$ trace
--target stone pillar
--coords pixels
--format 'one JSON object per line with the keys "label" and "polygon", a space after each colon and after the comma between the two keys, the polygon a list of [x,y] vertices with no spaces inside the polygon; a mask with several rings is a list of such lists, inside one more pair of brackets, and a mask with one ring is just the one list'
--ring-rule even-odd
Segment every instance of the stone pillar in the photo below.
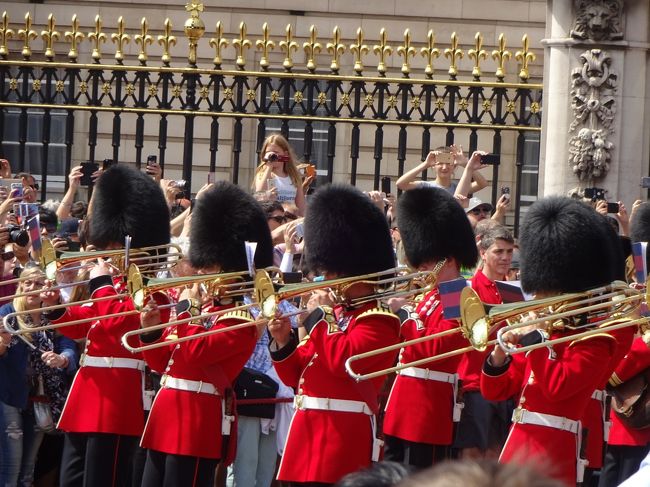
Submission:
{"label": "stone pillar", "polygon": [[567,194],[574,188],[597,187],[607,189],[606,198],[611,201],[622,200],[630,210],[633,201],[646,193],[640,187],[640,177],[649,175],[650,101],[650,72],[647,67],[650,47],[650,1],[640,0],[547,0],[546,38],[542,42],[545,48],[544,89],[544,111],[540,161],[540,195]]}

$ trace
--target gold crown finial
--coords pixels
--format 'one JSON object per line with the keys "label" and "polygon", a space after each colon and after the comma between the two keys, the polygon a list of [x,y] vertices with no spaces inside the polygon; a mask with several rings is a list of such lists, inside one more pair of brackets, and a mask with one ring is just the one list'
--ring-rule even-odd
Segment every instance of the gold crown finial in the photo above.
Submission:
{"label": "gold crown finial", "polygon": [[427,46],[422,48],[421,48],[420,52],[422,56],[426,58],[427,62],[425,69],[425,75],[430,79],[434,73],[433,60],[439,57],[440,53],[439,49],[435,45],[435,35],[434,30],[428,30],[427,41]]}
{"label": "gold crown finial", "polygon": [[204,11],[204,7],[203,3],[199,2],[195,2],[193,1],[185,5],[185,10],[190,13],[192,18],[193,17],[198,18],[200,14],[200,13]]}
{"label": "gold crown finial", "polygon": [[477,32],[475,36],[475,44],[473,48],[468,51],[468,57],[474,60],[474,65],[472,70],[472,74],[476,79],[480,78],[482,73],[480,68],[480,64],[481,60],[487,59],[488,55],[487,51],[482,48],[483,42],[483,38],[480,32]]}
{"label": "gold crown finial", "polygon": [[148,58],[147,50],[147,46],[153,44],[153,38],[148,32],[148,22],[144,16],[141,20],[141,29],[140,34],[134,35],[135,43],[140,46],[140,50],[138,56],[138,60],[143,64],[145,64]]}
{"label": "gold crown finial", "polygon": [[94,45],[91,56],[97,63],[101,58],[101,43],[106,42],[106,35],[102,31],[102,22],[101,18],[98,14],[95,18],[95,31],[88,34],[88,38]]}
{"label": "gold crown finial", "polygon": [[298,43],[293,40],[293,36],[292,25],[288,24],[285,30],[285,39],[279,43],[281,50],[285,52],[285,58],[283,62],[283,66],[287,71],[291,71],[293,65],[292,50],[295,52],[299,48]]}
{"label": "gold crown finial", "polygon": [[341,37],[340,28],[336,25],[333,30],[333,34],[332,41],[327,43],[326,47],[329,53],[332,54],[332,60],[330,66],[330,68],[333,73],[337,73],[340,68],[339,59],[340,61],[340,55],[345,52],[346,46],[341,43]]}
{"label": "gold crown finial", "polygon": [[463,58],[464,54],[463,50],[458,47],[459,43],[457,33],[453,32],[451,36],[451,47],[445,49],[444,53],[445,57],[450,60],[450,66],[448,70],[449,75],[453,78],[457,77],[458,71],[457,60]]}
{"label": "gold crown finial", "polygon": [[170,19],[166,18],[164,22],[164,28],[163,35],[158,35],[158,44],[163,47],[163,53],[161,57],[162,62],[168,66],[171,61],[171,57],[170,50],[172,46],[176,45],[176,37],[172,35],[172,24]]}
{"label": "gold crown finial", "polygon": [[115,58],[121,65],[124,58],[124,54],[123,52],[125,44],[129,44],[130,40],[130,36],[125,33],[125,23],[124,19],[121,15],[118,20],[118,28],[117,33],[113,33],[111,36],[112,41],[116,46]]}
{"label": "gold crown finial", "polygon": [[51,61],[55,58],[55,53],[53,48],[53,44],[60,38],[60,33],[55,30],[55,18],[52,13],[48,17],[48,29],[41,32],[41,36],[45,43],[45,49],[44,54],[47,59]]}
{"label": "gold crown finial", "polygon": [[217,69],[220,69],[222,62],[222,54],[221,52],[222,48],[226,48],[229,44],[227,39],[223,35],[223,26],[221,21],[217,21],[215,29],[215,37],[211,38],[208,44],[215,49],[215,57],[213,58],[213,62]]}
{"label": "gold crown finial", "polygon": [[320,52],[322,48],[321,44],[317,40],[317,30],[315,26],[311,24],[310,29],[310,36],[309,41],[304,43],[303,46],[304,50],[307,55],[307,68],[312,74],[316,68],[315,56]]}
{"label": "gold crown finial", "polygon": [[25,59],[29,59],[32,53],[30,45],[32,40],[36,39],[38,36],[37,32],[32,29],[32,22],[31,13],[28,12],[25,16],[25,24],[24,28],[18,31],[18,35],[19,39],[23,39],[24,43],[21,53]]}
{"label": "gold crown finial", "polygon": [[497,62],[497,69],[495,74],[499,81],[503,81],[505,74],[505,62],[511,57],[511,53],[506,49],[506,40],[505,36],[502,32],[498,37],[499,49],[492,51],[492,56]]}
{"label": "gold crown finial", "polygon": [[381,76],[385,76],[387,70],[386,63],[386,57],[391,55],[394,49],[388,44],[387,33],[385,28],[380,29],[380,39],[379,44],[373,46],[373,52],[379,57],[379,61],[377,67],[378,72]]}
{"label": "gold crown finial", "polygon": [[364,36],[363,29],[359,27],[356,33],[356,39],[355,43],[351,44],[350,50],[355,56],[355,60],[353,68],[357,75],[361,75],[364,68],[363,61],[363,55],[368,53],[369,49],[367,45],[363,44]]}
{"label": "gold crown finial", "polygon": [[404,59],[401,70],[402,74],[406,77],[408,77],[410,72],[410,62],[409,58],[414,57],[416,53],[416,49],[411,46],[411,36],[410,29],[407,28],[404,33],[404,44],[398,47],[398,55],[402,56]]}
{"label": "gold crown finial", "polygon": [[262,55],[260,61],[260,66],[262,70],[267,71],[270,64],[268,57],[269,51],[275,49],[275,42],[270,39],[270,30],[267,22],[263,24],[263,38],[256,41],[256,45],[257,49],[261,51]]}
{"label": "gold crown finial", "polygon": [[239,30],[239,38],[233,39],[232,43],[235,48],[237,53],[236,64],[238,68],[243,70],[245,68],[246,60],[246,50],[252,46],[251,42],[247,38],[247,27],[245,22],[241,22]]}
{"label": "gold crown finial", "polygon": [[71,27],[71,31],[65,31],[65,37],[66,41],[70,42],[70,49],[68,53],[68,57],[70,61],[75,62],[78,56],[78,51],[77,46],[84,38],[86,35],[79,31],[79,22],[78,18],[75,13],[72,18]]}
{"label": "gold crown finial", "polygon": [[529,40],[527,34],[525,34],[522,39],[522,50],[516,52],[515,59],[521,63],[521,68],[519,74],[519,78],[523,81],[527,81],[529,78],[529,63],[536,61],[536,56],[533,52],[529,51]]}

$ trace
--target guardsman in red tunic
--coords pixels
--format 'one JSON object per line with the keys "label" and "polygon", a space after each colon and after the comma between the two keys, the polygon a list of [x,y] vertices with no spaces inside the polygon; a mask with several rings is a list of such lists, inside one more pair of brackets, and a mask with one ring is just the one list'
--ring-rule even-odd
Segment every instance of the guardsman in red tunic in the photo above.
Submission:
{"label": "guardsman in red tunic", "polygon": [[[624,423],[612,409],[610,414],[611,426],[604,462],[599,483],[599,487],[617,486],[637,471],[641,462],[650,451],[650,427],[635,429]],[[615,387],[620,385],[650,367],[650,339],[646,332],[645,336],[636,337],[629,352],[619,364],[609,380],[609,385]]]}
{"label": "guardsman in red tunic", "polygon": [[[619,342],[611,333],[603,332],[548,347],[542,346],[523,355],[507,355],[499,346],[495,347],[485,362],[481,379],[481,392],[487,400],[502,400],[518,394],[518,405],[513,414],[513,425],[500,458],[503,463],[526,463],[570,485],[581,482],[585,462],[580,457],[582,449],[582,426],[580,422],[593,393],[602,384],[602,378],[614,371],[613,357],[617,357]],[[521,273],[523,290],[540,298],[584,291],[608,284],[624,274],[624,263],[620,244],[606,220],[589,206],[570,198],[552,197],[536,202],[530,209],[522,227],[520,241],[522,265]],[[513,346],[539,343],[558,337],[567,337],[577,332],[559,329],[560,322],[553,321],[554,329],[516,330],[504,334],[504,340]],[[574,317],[580,324],[595,319],[587,314]],[[634,334],[634,326],[620,332]]]}
{"label": "guardsman in red tunic", "polygon": [[[459,420],[460,410],[456,402],[458,383],[457,371],[462,355],[458,355],[418,367],[409,367],[400,371],[393,385],[386,407],[383,429],[386,436],[386,459],[424,468],[445,458],[453,441],[454,422]],[[478,254],[471,226],[462,208],[452,196],[440,189],[423,187],[407,191],[398,199],[398,224],[407,259],[410,265],[418,270],[439,270],[437,282],[460,278],[460,267],[474,267]],[[404,308],[399,312],[402,318],[401,335],[407,340],[459,328],[458,320],[445,319],[437,285],[421,299],[413,313]],[[433,339],[414,346],[405,347],[400,355],[400,363],[406,363],[468,346],[467,340],[458,332],[444,337]]]}
{"label": "guardsman in red tunic", "polygon": [[[487,456],[496,459],[501,451],[510,427],[513,407],[512,399],[496,402],[487,400],[480,394],[480,378],[483,364],[488,353],[476,350],[463,354],[459,370],[461,385],[463,407],[453,446],[460,449],[462,458],[483,458]],[[485,220],[477,224],[477,233],[480,227],[485,227],[481,232],[481,237],[477,244],[483,265],[472,277],[471,285],[483,303],[492,304],[501,304],[502,300],[495,281],[505,280],[511,264],[514,247],[514,239],[508,228],[493,220]],[[495,328],[489,338],[497,338]]]}
{"label": "guardsman in red tunic", "polygon": [[[220,459],[232,460],[236,436],[232,436],[234,413],[228,411],[228,391],[253,351],[258,337],[257,327],[250,326],[144,352],[145,359],[152,369],[162,374],[161,387],[154,401],[141,443],[148,450],[142,487],[178,486],[211,487],[214,483],[215,470]],[[248,267],[244,242],[256,242],[255,264],[259,269],[272,264],[272,240],[263,210],[255,200],[236,186],[225,182],[220,182],[200,195],[193,212],[189,253],[191,265],[202,273],[245,271]],[[203,320],[176,325],[170,333],[152,332],[141,338],[146,343],[198,334],[214,328],[226,328],[254,320],[247,311],[235,310],[228,312],[228,308],[241,304],[241,298],[217,301],[214,296],[207,296],[211,304],[205,312],[223,310],[225,314]],[[181,319],[198,313],[197,294],[182,300],[177,305],[177,317]],[[161,322],[155,305],[144,309],[142,317],[143,326],[155,325]],[[226,436],[233,438],[224,444]]]}
{"label": "guardsman in red tunic", "polygon": [[[60,329],[61,333],[73,339],[86,338],[86,347],[58,427],[66,432],[63,453],[60,482],[62,486],[106,486],[129,485],[132,457],[144,427],[143,394],[143,373],[145,364],[141,356],[130,353],[121,344],[121,335],[140,327],[138,314],[128,316],[93,321]],[[133,248],[165,244],[169,242],[169,212],[161,189],[149,176],[125,165],[116,165],[105,171],[97,181],[89,207],[88,224],[88,242],[100,250],[124,247],[124,236],[131,235]],[[50,313],[51,322],[57,323],[135,310],[130,298],[118,298],[95,302],[88,306],[73,306]],[[118,293],[106,263],[101,262],[90,271],[90,291],[93,298],[114,296]]]}
{"label": "guardsman in red tunic", "polygon": [[[333,302],[325,292],[315,292],[310,299],[307,307],[312,311],[301,323],[308,335],[302,342],[286,322],[271,321],[268,326],[273,339],[270,345],[271,356],[281,381],[296,388],[295,411],[277,479],[300,485],[330,485],[347,474],[367,467],[380,457],[381,444],[376,437],[377,398],[383,379],[356,382],[346,373],[345,362],[350,356],[397,343],[399,338],[399,319],[374,299],[356,306],[351,300],[372,295],[375,291],[374,286],[361,282],[353,285],[345,292],[346,303]],[[388,225],[383,213],[360,191],[348,185],[331,185],[318,190],[309,201],[304,224],[307,264],[310,270],[329,279],[367,274],[394,268],[394,259]],[[394,363],[395,353],[387,353],[354,363],[357,371],[365,373],[389,367]]]}

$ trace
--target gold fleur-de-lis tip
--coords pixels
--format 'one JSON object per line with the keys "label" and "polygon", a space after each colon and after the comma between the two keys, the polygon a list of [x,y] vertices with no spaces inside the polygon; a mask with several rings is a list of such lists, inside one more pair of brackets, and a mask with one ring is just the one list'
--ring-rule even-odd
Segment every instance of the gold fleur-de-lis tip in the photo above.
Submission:
{"label": "gold fleur-de-lis tip", "polygon": [[450,60],[450,66],[448,70],[449,75],[455,78],[458,72],[457,60],[463,58],[464,54],[463,50],[458,47],[459,43],[457,33],[453,32],[451,36],[451,47],[445,49],[444,53],[445,57]]}
{"label": "gold fleur-de-lis tip", "polygon": [[223,35],[223,26],[221,21],[217,21],[215,29],[215,37],[211,38],[208,44],[215,49],[215,56],[213,60],[214,65],[218,68],[220,68],[222,61],[222,57],[221,50],[227,47],[229,43],[227,39]]}
{"label": "gold fleur-de-lis tip", "polygon": [[379,58],[377,69],[380,75],[384,76],[387,70],[386,61],[386,57],[392,55],[393,49],[388,43],[388,38],[387,33],[385,28],[380,29],[380,40],[379,44],[373,46],[373,51]]}
{"label": "gold fleur-de-lis tip", "polygon": [[529,40],[527,35],[525,34],[522,39],[522,50],[516,52],[515,59],[520,62],[521,68],[519,74],[519,78],[523,81],[527,81],[530,75],[529,72],[529,63],[536,61],[536,56],[533,52],[529,51]]}
{"label": "gold fleur-de-lis tip", "polygon": [[70,49],[68,53],[68,57],[71,61],[75,62],[78,56],[78,52],[77,45],[85,38],[85,34],[79,31],[79,22],[78,18],[75,13],[72,18],[71,27],[71,31],[65,31],[65,38],[70,44]]}
{"label": "gold fleur-de-lis tip", "polygon": [[505,36],[502,32],[498,38],[499,49],[492,51],[492,58],[497,61],[497,69],[495,75],[501,82],[505,76],[505,62],[511,57],[511,53],[506,49],[506,40]]}
{"label": "gold fleur-de-lis tip", "polygon": [[236,50],[237,54],[236,64],[239,69],[244,69],[246,62],[246,50],[251,47],[252,43],[247,38],[247,28],[246,23],[242,21],[239,28],[239,38],[233,39],[232,43]]}
{"label": "gold fleur-de-lis tip", "polygon": [[307,68],[310,72],[314,72],[316,68],[315,56],[320,52],[322,48],[321,44],[317,40],[317,30],[315,25],[310,25],[310,36],[308,41],[303,44],[304,51],[307,55]]}
{"label": "gold fleur-de-lis tip", "polygon": [[426,58],[427,62],[425,69],[425,73],[430,79],[434,73],[433,60],[439,57],[440,53],[439,49],[435,45],[435,33],[433,29],[428,31],[427,38],[427,46],[420,49],[420,51],[422,56]]}
{"label": "gold fleur-de-lis tip", "polygon": [[135,35],[134,39],[136,44],[140,45],[140,50],[138,56],[138,60],[142,63],[146,63],[148,57],[147,50],[147,46],[152,44],[153,40],[152,36],[148,32],[148,21],[144,16],[141,20],[141,29],[140,34]]}
{"label": "gold fleur-de-lis tip", "polygon": [[101,44],[106,42],[106,35],[102,31],[102,20],[99,14],[95,18],[95,31],[88,34],[88,38],[94,45],[91,56],[97,63],[101,58]]}
{"label": "gold fleur-de-lis tip", "polygon": [[364,36],[363,29],[359,27],[356,33],[356,39],[354,43],[350,47],[350,51],[354,54],[355,60],[353,68],[357,75],[361,75],[364,68],[363,61],[363,55],[368,53],[369,49],[367,45],[363,44]]}
{"label": "gold fleur-de-lis tip", "polygon": [[121,15],[118,19],[118,28],[117,33],[113,33],[111,36],[112,41],[116,46],[115,59],[120,63],[123,61],[124,57],[123,49],[125,44],[129,44],[130,40],[130,36],[125,33],[125,23],[124,19]]}
{"label": "gold fleur-de-lis tip", "polygon": [[285,31],[285,39],[279,44],[282,51],[285,52],[285,58],[283,62],[283,67],[288,71],[292,70],[293,64],[292,51],[297,51],[298,47],[298,43],[293,40],[293,33],[292,24],[287,24]]}
{"label": "gold fleur-de-lis tip", "polygon": [[472,75],[476,78],[480,78],[482,73],[480,68],[480,64],[481,60],[487,59],[488,55],[487,51],[482,48],[483,42],[483,38],[480,32],[477,32],[475,36],[475,43],[473,48],[468,51],[468,57],[474,60],[474,65],[472,71]]}
{"label": "gold fleur-de-lis tip", "polygon": [[331,72],[337,73],[340,68],[340,55],[344,53],[346,46],[341,43],[341,37],[340,28],[336,25],[333,30],[332,41],[327,43],[326,47],[329,53],[332,54],[332,60],[330,66]]}
{"label": "gold fleur-de-lis tip", "polygon": [[55,28],[55,18],[53,14],[48,15],[48,29],[41,32],[41,36],[44,41],[45,50],[44,53],[45,57],[49,60],[52,60],[55,56],[53,45],[60,38],[60,34]]}
{"label": "gold fleur-de-lis tip", "polygon": [[170,19],[166,18],[164,22],[164,31],[163,35],[158,35],[158,44],[163,47],[163,53],[161,59],[164,64],[168,65],[171,61],[171,57],[170,50],[172,46],[176,45],[176,37],[172,35],[172,24]]}
{"label": "gold fleur-de-lis tip", "polygon": [[9,52],[8,47],[8,43],[9,39],[13,37],[15,32],[9,27],[9,19],[8,15],[5,10],[2,15],[2,22],[0,25],[0,57],[6,58]]}
{"label": "gold fleur-de-lis tip", "polygon": [[263,23],[263,38],[256,41],[256,45],[257,49],[261,51],[262,55],[260,61],[260,66],[263,70],[267,70],[270,64],[268,59],[269,51],[275,49],[275,42],[270,39],[270,30],[267,22]]}
{"label": "gold fleur-de-lis tip", "polygon": [[401,70],[404,76],[408,77],[410,70],[410,59],[408,58],[415,56],[416,52],[415,48],[411,46],[411,36],[410,29],[407,28],[404,33],[404,44],[398,47],[398,55],[402,56],[404,59]]}
{"label": "gold fleur-de-lis tip", "polygon": [[31,13],[27,12],[25,16],[25,23],[24,28],[18,31],[18,37],[24,41],[23,47],[21,53],[25,59],[29,59],[32,53],[30,43],[31,45],[31,40],[35,40],[38,36],[37,32],[32,29],[32,22]]}

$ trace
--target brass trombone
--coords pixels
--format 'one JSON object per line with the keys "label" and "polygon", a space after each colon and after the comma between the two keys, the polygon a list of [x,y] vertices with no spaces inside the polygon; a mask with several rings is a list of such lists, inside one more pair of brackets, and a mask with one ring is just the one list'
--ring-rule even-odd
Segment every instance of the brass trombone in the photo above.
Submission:
{"label": "brass trombone", "polygon": [[[66,266],[88,260],[93,260],[98,258],[111,259],[113,265],[122,272],[126,272],[126,260],[125,249],[85,252],[63,252],[58,258],[55,249],[48,238],[42,241],[42,248],[40,261],[47,278],[54,281],[58,272]],[[141,269],[145,268],[150,272],[156,272],[173,266],[183,257],[181,249],[178,245],[170,243],[161,245],[130,249],[128,258],[128,262],[138,264]],[[78,265],[65,270],[79,270],[87,265]]]}
{"label": "brass trombone", "polygon": [[[345,301],[345,291],[351,286],[363,282],[378,286],[393,285],[410,282],[414,280],[423,280],[430,283],[424,286],[432,286],[439,269],[396,276],[397,269],[391,269],[376,273],[324,281],[291,285],[283,287],[276,292],[276,284],[269,274],[269,269],[263,269],[256,272],[254,283],[254,298],[251,304],[236,307],[204,314],[193,317],[161,324],[139,330],[127,332],[122,338],[123,346],[133,352],[140,352],[196,339],[215,334],[233,331],[252,326],[256,326],[271,319],[281,319],[304,313],[307,310],[300,310],[295,313],[279,315],[277,308],[280,301],[301,295],[319,289],[329,288],[333,289],[338,299],[349,304],[361,304],[373,300],[398,296],[411,295],[417,292],[423,292],[423,288],[413,289],[403,289],[381,290],[371,296]],[[248,322],[225,328],[207,330],[201,333],[166,341],[134,347],[128,344],[128,338],[159,330],[200,319],[222,315],[229,312],[249,309],[254,307],[259,307],[261,318]],[[212,278],[239,277],[248,274],[243,272],[239,273],[213,275]],[[389,276],[382,279],[374,279]]]}
{"label": "brass trombone", "polygon": [[[469,287],[464,288],[461,293],[461,322],[459,327],[352,356],[345,363],[347,373],[357,381],[367,380],[403,370],[410,367],[416,367],[466,353],[474,350],[483,351],[488,347],[503,342],[502,334],[510,330],[550,322],[552,327],[573,330],[586,329],[583,332],[547,341],[541,344],[513,349],[505,344],[502,345],[508,353],[522,353],[532,349],[578,339],[594,334],[649,322],[646,317],[610,325],[612,321],[626,318],[636,312],[643,301],[648,302],[648,296],[627,286],[624,282],[619,281],[606,286],[579,293],[574,293],[525,302],[491,306],[486,312],[488,306],[481,302],[474,290]],[[365,374],[356,373],[351,365],[356,361],[461,332],[471,345],[466,347]],[[499,328],[501,322],[519,317],[530,312],[542,313],[540,317]],[[597,322],[583,322],[585,313],[596,313],[604,319]],[[488,339],[497,328],[497,339]]]}

